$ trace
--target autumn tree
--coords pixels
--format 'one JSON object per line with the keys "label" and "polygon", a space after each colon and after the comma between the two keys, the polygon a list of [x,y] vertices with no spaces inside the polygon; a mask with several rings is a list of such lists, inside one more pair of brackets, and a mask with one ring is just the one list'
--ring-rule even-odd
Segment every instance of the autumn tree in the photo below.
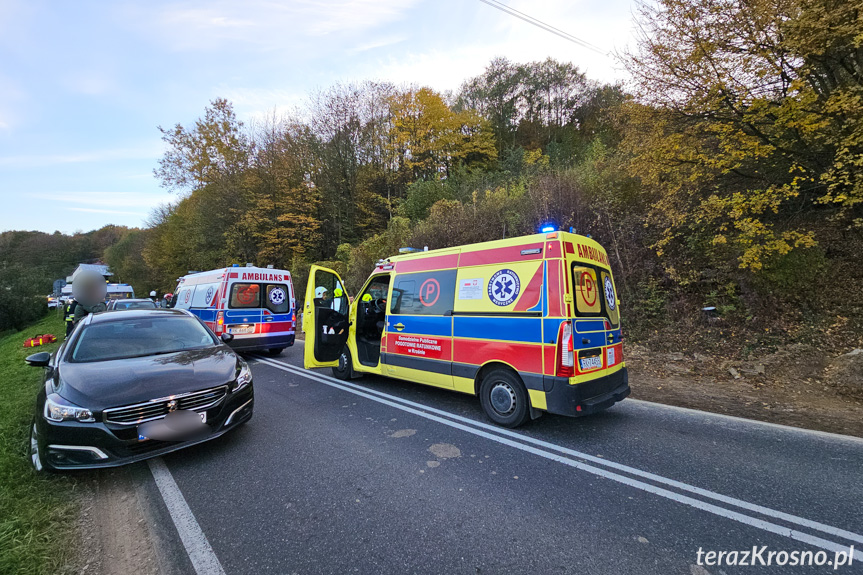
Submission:
{"label": "autumn tree", "polygon": [[835,227],[862,226],[860,206],[863,147],[860,98],[863,93],[863,70],[860,4],[830,0],[662,0],[639,5],[639,17],[642,33],[636,50],[624,58],[635,81],[638,101],[631,104],[626,144],[635,156],[632,168],[653,196],[650,217],[659,234],[655,245],[673,274],[682,281],[697,281],[702,271],[734,260],[740,268],[756,271],[778,264],[793,250],[811,248],[835,234]]}
{"label": "autumn tree", "polygon": [[493,137],[487,122],[472,110],[456,112],[449,108],[439,94],[428,88],[406,90],[390,98],[392,118],[391,138],[401,173],[409,181],[450,176],[453,169],[458,165],[487,168],[497,155]]}

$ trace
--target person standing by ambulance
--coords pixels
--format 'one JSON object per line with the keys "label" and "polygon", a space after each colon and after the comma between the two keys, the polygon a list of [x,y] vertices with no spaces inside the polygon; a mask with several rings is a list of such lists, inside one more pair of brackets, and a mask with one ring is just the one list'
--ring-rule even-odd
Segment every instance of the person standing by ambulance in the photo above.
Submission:
{"label": "person standing by ambulance", "polygon": [[73,295],[78,304],[73,315],[73,324],[76,325],[89,314],[106,311],[107,307],[105,301],[107,290],[105,279],[102,275],[94,271],[89,271],[85,270],[77,274],[73,277]]}
{"label": "person standing by ambulance", "polygon": [[78,304],[74,297],[67,300],[64,310],[64,319],[66,326],[66,339],[70,335],[74,327],[74,317]]}

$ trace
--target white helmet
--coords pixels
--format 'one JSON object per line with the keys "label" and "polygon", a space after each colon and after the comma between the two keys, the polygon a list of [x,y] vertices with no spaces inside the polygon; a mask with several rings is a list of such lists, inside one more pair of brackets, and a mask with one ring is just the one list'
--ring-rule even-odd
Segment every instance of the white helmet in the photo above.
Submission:
{"label": "white helmet", "polygon": [[316,288],[315,293],[315,297],[320,299],[324,297],[324,296],[328,291],[325,287],[321,286],[320,286]]}

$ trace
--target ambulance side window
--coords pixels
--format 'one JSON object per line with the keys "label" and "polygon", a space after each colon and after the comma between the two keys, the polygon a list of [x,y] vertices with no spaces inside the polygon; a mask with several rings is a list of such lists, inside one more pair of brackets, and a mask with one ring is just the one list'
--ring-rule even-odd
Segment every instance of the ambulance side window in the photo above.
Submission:
{"label": "ambulance side window", "polygon": [[265,305],[272,313],[281,314],[290,312],[290,295],[287,286],[283,284],[265,284],[266,301]]}
{"label": "ambulance side window", "polygon": [[391,313],[396,314],[421,315],[435,315],[442,316],[453,310],[454,299],[455,295],[456,270],[444,270],[440,271],[411,273],[397,276],[393,292],[398,292],[401,297],[391,303]]}
{"label": "ambulance side window", "polygon": [[259,284],[245,283],[234,283],[231,287],[229,307],[242,309],[247,308],[261,308],[260,288]]}
{"label": "ambulance side window", "polygon": [[175,307],[181,309],[189,309],[191,306],[191,299],[195,289],[195,285],[181,289],[175,295]]}
{"label": "ambulance side window", "polygon": [[219,288],[219,283],[213,283],[211,284],[204,284],[196,286],[196,289],[194,294],[190,301],[190,308],[206,308],[213,304]]}

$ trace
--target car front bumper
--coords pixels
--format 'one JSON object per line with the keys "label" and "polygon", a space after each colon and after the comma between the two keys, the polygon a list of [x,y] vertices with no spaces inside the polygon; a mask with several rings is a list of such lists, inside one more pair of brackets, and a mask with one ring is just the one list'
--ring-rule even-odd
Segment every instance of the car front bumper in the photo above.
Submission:
{"label": "car front bumper", "polygon": [[251,384],[236,392],[229,393],[221,403],[206,410],[208,431],[187,441],[138,440],[137,424],[126,426],[99,421],[87,423],[69,421],[61,422],[48,421],[39,413],[36,418],[37,439],[44,467],[55,471],[114,467],[148,459],[217,438],[252,418],[254,403],[254,392]]}

